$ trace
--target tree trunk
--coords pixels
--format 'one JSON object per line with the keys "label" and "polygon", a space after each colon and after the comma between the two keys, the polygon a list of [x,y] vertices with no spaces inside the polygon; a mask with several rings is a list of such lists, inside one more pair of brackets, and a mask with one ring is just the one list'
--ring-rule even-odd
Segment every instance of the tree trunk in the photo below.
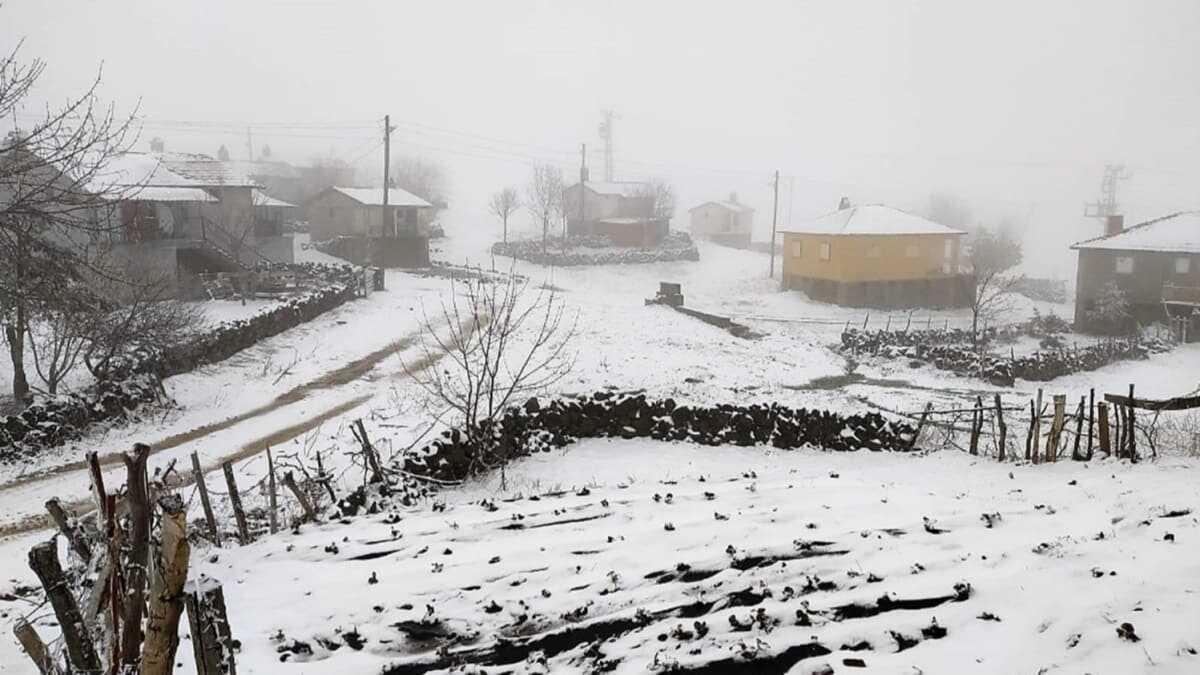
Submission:
{"label": "tree trunk", "polygon": [[169,495],[160,499],[161,515],[160,519],[161,539],[152,582],[145,640],[142,656],[141,675],[169,675],[173,670],[176,651],[179,643],[178,630],[179,621],[184,607],[183,590],[187,577],[190,548],[186,536],[186,514],[182,500],[176,495]]}
{"label": "tree trunk", "polygon": [[125,566],[125,596],[123,603],[121,654],[123,664],[132,669],[136,669],[141,653],[143,612],[145,608],[145,596],[149,555],[150,507],[147,489],[147,473],[146,464],[151,449],[146,444],[134,444],[134,455],[124,454],[123,459],[127,469],[127,501],[129,508],[129,551]]}
{"label": "tree trunk", "polygon": [[27,378],[24,363],[24,342],[27,328],[24,308],[18,304],[15,323],[4,326],[11,360],[13,366],[12,387],[13,396],[19,402],[26,402],[30,395],[30,389]]}
{"label": "tree trunk", "polygon": [[86,628],[80,611],[59,562],[56,541],[52,539],[35,545],[29,552],[29,565],[41,582],[61,628],[71,664],[77,670],[87,672],[99,671],[101,667],[99,658]]}

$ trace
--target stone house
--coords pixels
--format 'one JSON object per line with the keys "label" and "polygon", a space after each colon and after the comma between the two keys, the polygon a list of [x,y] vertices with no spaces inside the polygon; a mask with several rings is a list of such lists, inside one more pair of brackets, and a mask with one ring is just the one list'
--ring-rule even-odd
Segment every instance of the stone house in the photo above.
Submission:
{"label": "stone house", "polygon": [[731,193],[727,201],[709,201],[689,209],[690,231],[693,236],[736,248],[748,248],[750,245],[755,209],[739,202],[736,193]]}
{"label": "stone house", "polygon": [[853,307],[903,308],[924,307],[960,307],[969,305],[973,292],[973,278],[960,262],[963,232],[885,205],[871,204],[844,208],[783,230],[782,287],[802,291],[815,300]]}
{"label": "stone house", "polygon": [[429,265],[429,240],[428,225],[434,209],[432,204],[408,191],[398,188],[389,188],[386,210],[383,203],[383,188],[355,188],[334,186],[324,190],[309,200],[304,207],[313,241],[323,241],[345,236],[362,241],[351,258],[358,262],[368,262],[387,267],[420,267]]}
{"label": "stone house", "polygon": [[1103,288],[1111,282],[1123,291],[1130,308],[1131,318],[1143,324],[1175,318],[1190,322],[1189,332],[1192,337],[1200,336],[1200,211],[1183,211],[1125,228],[1122,216],[1109,216],[1105,222],[1105,235],[1074,244],[1071,248],[1078,252],[1075,310],[1075,326],[1081,330],[1097,330],[1104,327],[1089,317]]}
{"label": "stone house", "polygon": [[652,195],[652,185],[643,182],[625,181],[602,182],[586,181],[566,187],[562,193],[568,232],[575,236],[605,235],[618,246],[635,247],[649,247],[659,244],[669,231],[669,219],[655,213],[655,199]]}

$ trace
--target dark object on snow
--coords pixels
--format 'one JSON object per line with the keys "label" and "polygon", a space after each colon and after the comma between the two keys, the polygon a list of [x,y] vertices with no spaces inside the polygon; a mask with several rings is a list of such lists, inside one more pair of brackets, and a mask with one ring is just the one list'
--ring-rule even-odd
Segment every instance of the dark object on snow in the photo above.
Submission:
{"label": "dark object on snow", "polygon": [[1135,632],[1134,626],[1129,622],[1125,622],[1116,628],[1116,632],[1119,638],[1132,642],[1139,642],[1141,639]]}

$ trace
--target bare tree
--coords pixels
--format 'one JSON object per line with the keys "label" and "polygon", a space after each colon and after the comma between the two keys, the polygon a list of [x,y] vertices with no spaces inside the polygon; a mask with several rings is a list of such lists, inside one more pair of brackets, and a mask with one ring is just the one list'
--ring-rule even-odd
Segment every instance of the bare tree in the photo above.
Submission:
{"label": "bare tree", "polygon": [[[79,270],[91,266],[87,253],[93,243],[113,228],[112,208],[122,197],[137,189],[109,182],[103,169],[114,155],[124,151],[133,143],[133,114],[119,117],[111,106],[101,106],[95,93],[100,81],[99,73],[85,92],[58,108],[48,109],[0,141],[0,316],[13,365],[13,395],[20,400],[28,399],[30,391],[24,362],[25,344],[31,322],[38,313],[51,308],[77,279]],[[39,59],[21,60],[20,43],[0,61],[0,118],[13,117],[33,91],[46,66]]]}
{"label": "bare tree", "polygon": [[489,212],[502,221],[503,233],[503,242],[507,244],[507,226],[510,216],[522,207],[521,199],[516,187],[506,187],[492,195],[489,203]]}
{"label": "bare tree", "polygon": [[674,216],[676,205],[676,197],[673,187],[663,179],[655,178],[644,183],[637,191],[637,196],[647,201],[647,209],[646,216],[652,218],[669,219]]}
{"label": "bare tree", "polygon": [[560,169],[550,164],[537,164],[533,168],[529,183],[526,189],[526,206],[542,226],[542,246],[544,255],[546,248],[550,223],[552,219],[558,212],[563,199],[564,180]]}
{"label": "bare tree", "polygon": [[[436,316],[425,315],[420,357],[414,364],[405,364],[409,375],[441,406],[461,416],[467,441],[479,451],[472,459],[472,473],[494,468],[503,466],[508,457],[493,443],[493,424],[508,407],[523,398],[536,394],[564,377],[574,366],[574,356],[568,349],[576,330],[575,317],[566,317],[562,302],[544,285],[531,292],[527,282],[510,275],[504,280],[478,278],[459,283],[452,282],[450,301],[444,302]],[[445,358],[450,363],[421,368]]]}
{"label": "bare tree", "polygon": [[985,229],[979,231],[972,240],[969,258],[974,273],[974,291],[971,298],[972,324],[972,340],[977,344],[981,324],[994,323],[1002,314],[1010,309],[1013,292],[1019,277],[1008,272],[1021,261],[1022,253],[1020,242],[1005,233],[995,234]]}

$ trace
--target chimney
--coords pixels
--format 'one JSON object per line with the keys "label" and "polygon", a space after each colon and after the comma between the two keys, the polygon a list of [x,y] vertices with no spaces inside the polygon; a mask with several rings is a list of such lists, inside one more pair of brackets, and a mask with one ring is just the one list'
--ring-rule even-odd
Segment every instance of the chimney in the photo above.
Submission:
{"label": "chimney", "polygon": [[732,191],[729,195],[729,202],[732,204],[738,204],[738,200],[737,193]]}
{"label": "chimney", "polygon": [[843,196],[840,200],[838,207],[838,211],[847,209],[851,207],[851,204],[849,198]]}
{"label": "chimney", "polygon": [[1119,233],[1124,230],[1124,219],[1123,215],[1107,215],[1105,221],[1105,236],[1111,236]]}

